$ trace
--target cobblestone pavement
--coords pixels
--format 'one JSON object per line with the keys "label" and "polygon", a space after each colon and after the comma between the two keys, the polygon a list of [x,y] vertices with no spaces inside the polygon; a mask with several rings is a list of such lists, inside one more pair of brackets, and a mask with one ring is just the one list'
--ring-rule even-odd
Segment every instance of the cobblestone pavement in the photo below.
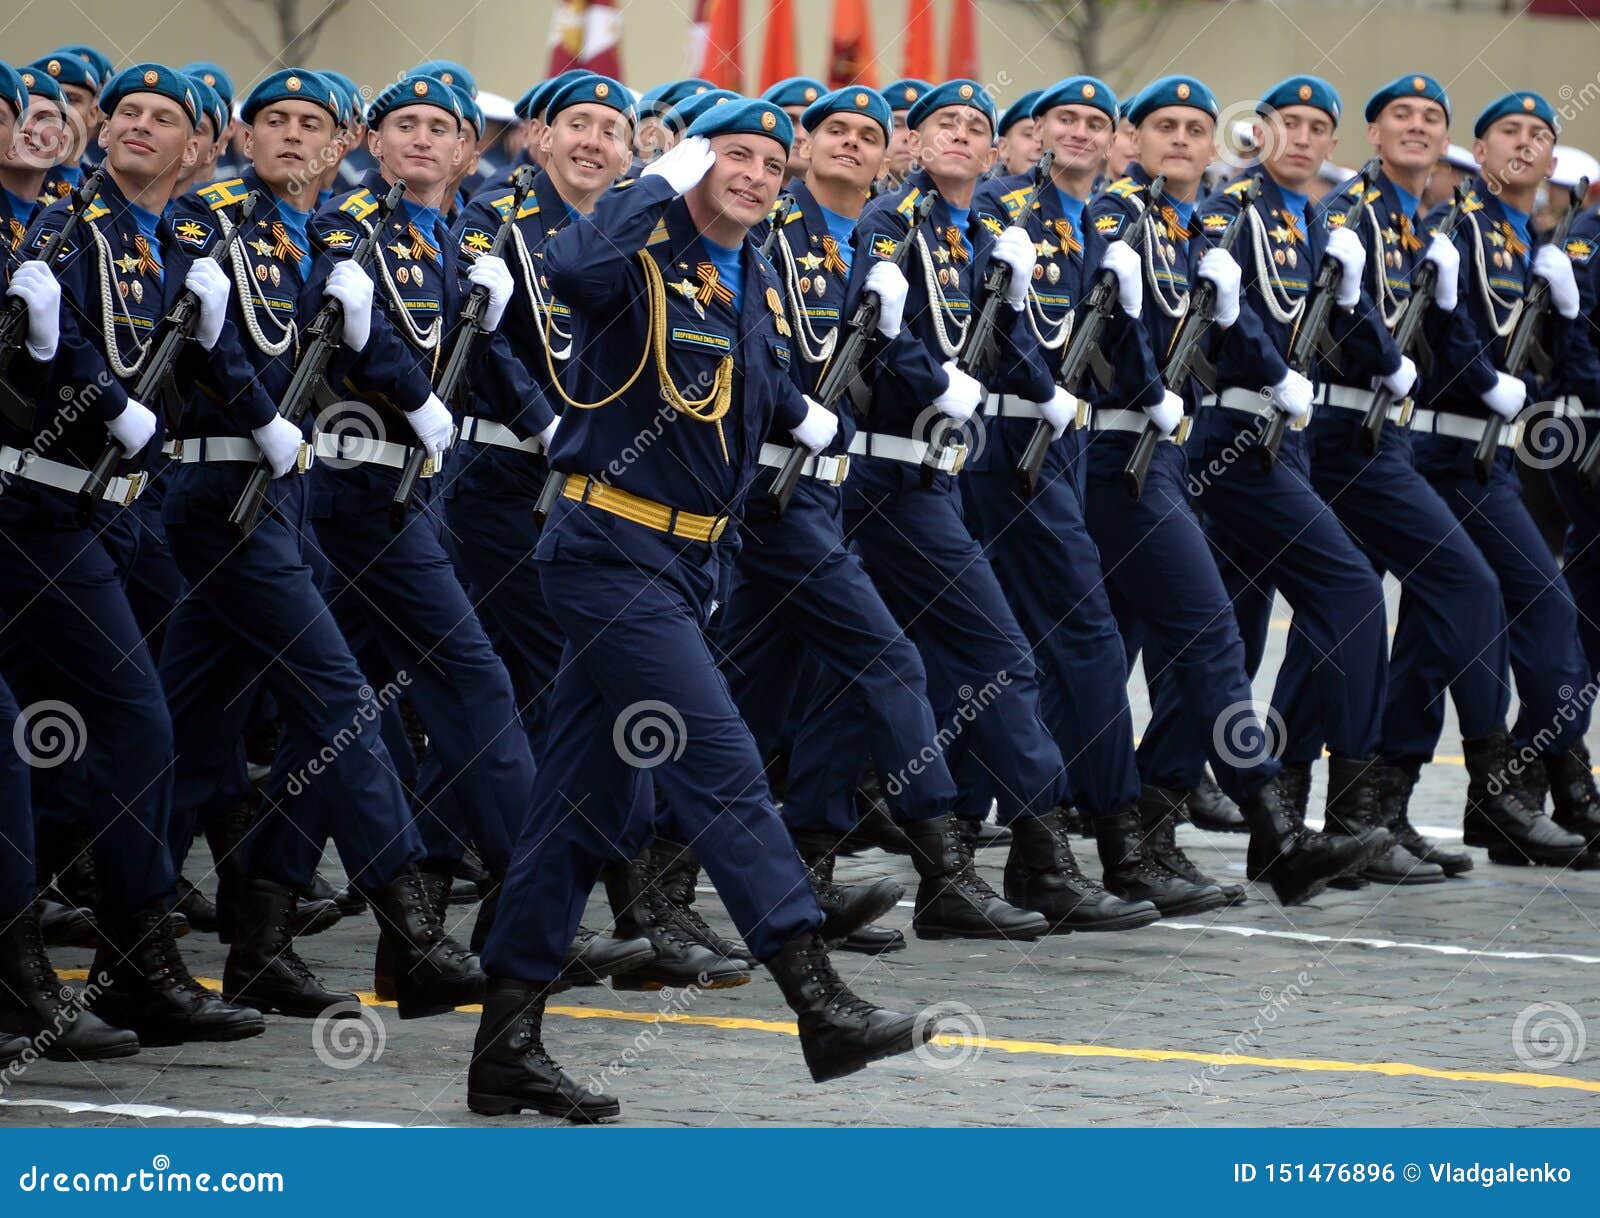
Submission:
{"label": "cobblestone pavement", "polygon": [[[862,995],[903,1008],[941,1003],[953,1036],[927,1050],[821,1087],[809,1083],[778,989],[764,974],[735,991],[635,994],[593,988],[564,994],[546,1024],[548,1047],[572,1072],[620,1096],[625,1122],[694,1127],[711,1125],[1538,1126],[1600,1122],[1600,874],[1494,866],[1477,850],[1474,872],[1438,886],[1325,893],[1310,905],[1284,910],[1253,886],[1248,905],[1128,933],[1053,937],[1029,946],[917,941],[891,957],[835,956]],[[312,1022],[273,1018],[265,1036],[238,1044],[149,1050],[127,1061],[91,1066],[39,1062],[4,1082],[0,1126],[322,1121],[438,1125],[482,1124],[464,1105],[464,1075],[477,1018],[473,1011],[400,1024],[392,1008],[368,1007],[374,1022],[347,1025],[334,1044]],[[368,915],[299,944],[304,957],[330,984],[367,988],[376,930]],[[1453,717],[1413,804],[1413,820],[1458,839],[1465,785]],[[1246,838],[1181,830],[1180,838],[1203,868],[1242,880]],[[840,864],[841,880],[892,874],[915,889],[907,861],[872,852]],[[184,947],[198,976],[220,978],[224,949],[197,934]],[[997,887],[1004,851],[986,851],[980,862]],[[88,952],[56,951],[62,969],[86,969]],[[714,923],[729,928],[709,890],[699,898]],[[909,902],[884,919],[909,931]],[[1274,671],[1284,638],[1275,629],[1266,674]],[[453,907],[464,939],[474,910]],[[608,916],[596,900],[587,924],[603,927]]]}

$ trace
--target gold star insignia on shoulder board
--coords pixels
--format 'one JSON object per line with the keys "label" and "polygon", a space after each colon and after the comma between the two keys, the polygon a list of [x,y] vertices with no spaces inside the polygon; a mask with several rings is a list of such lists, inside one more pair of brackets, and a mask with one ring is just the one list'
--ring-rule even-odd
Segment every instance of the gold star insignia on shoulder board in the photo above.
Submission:
{"label": "gold star insignia on shoulder board", "polygon": [[263,239],[257,238],[249,243],[249,248],[259,256],[264,257],[271,255],[274,247]]}
{"label": "gold star insignia on shoulder board", "polygon": [[809,253],[796,259],[797,264],[808,272],[815,270],[823,261],[822,257]]}
{"label": "gold star insignia on shoulder board", "polygon": [[139,260],[129,255],[125,254],[122,258],[118,259],[114,264],[119,272],[123,274],[130,274],[139,266]]}

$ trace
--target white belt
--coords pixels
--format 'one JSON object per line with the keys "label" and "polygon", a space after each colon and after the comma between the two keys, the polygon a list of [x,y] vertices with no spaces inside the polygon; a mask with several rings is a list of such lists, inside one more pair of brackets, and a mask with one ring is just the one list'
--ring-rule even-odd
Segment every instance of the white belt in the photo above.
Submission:
{"label": "white belt", "polygon": [[[1325,383],[1318,388],[1316,402],[1318,406],[1325,406],[1355,412],[1365,416],[1370,405],[1374,391],[1358,389],[1350,386]],[[1414,411],[1414,399],[1409,396],[1390,405],[1387,415],[1388,419],[1402,428],[1411,427]]]}
{"label": "white belt", "polygon": [[[1220,407],[1267,418],[1277,409],[1267,391],[1232,387],[1223,389],[1217,395],[1208,395],[1202,399],[1202,407]],[[1287,419],[1287,425],[1290,430],[1303,430],[1311,420],[1314,410],[1308,409],[1306,414],[1297,419]]]}
{"label": "white belt", "polygon": [[[840,486],[849,474],[849,456],[809,456],[800,469],[803,476],[815,478],[835,487]],[[757,464],[766,467],[781,469],[786,465],[792,449],[778,444],[764,443]]]}
{"label": "white belt", "polygon": [[1548,407],[1553,414],[1558,417],[1585,418],[1600,418],[1600,411],[1587,410],[1583,407],[1581,399],[1576,395],[1564,395],[1544,403],[1539,403],[1539,407]]}
{"label": "white belt", "polygon": [[[1143,410],[1100,408],[1092,411],[1091,429],[1095,431],[1112,431],[1142,434],[1149,420]],[[1192,416],[1185,415],[1172,433],[1161,438],[1167,442],[1182,444],[1186,442],[1192,425]]]}
{"label": "white belt", "polygon": [[542,454],[545,450],[542,441],[536,437],[521,440],[510,428],[494,421],[474,416],[466,416],[461,423],[459,440],[521,451],[532,454]]}
{"label": "white belt", "polygon": [[[89,477],[89,470],[43,458],[29,451],[20,450],[7,446],[0,446],[0,472],[73,494],[81,493]],[[101,499],[127,507],[143,493],[147,480],[147,473],[140,471],[126,477],[113,477],[108,480]]]}
{"label": "white belt", "polygon": [[[1487,427],[1487,420],[1431,410],[1416,410],[1412,420],[1412,429],[1417,432],[1434,434],[1476,442],[1481,440]],[[1501,447],[1515,448],[1521,442],[1522,424],[1520,420],[1506,422],[1501,430],[1499,441]]]}
{"label": "white belt", "polygon": [[[259,447],[250,437],[202,437],[167,441],[162,450],[165,455],[182,464],[225,462],[242,462],[254,464],[262,457]],[[295,472],[306,472],[312,461],[312,445],[302,442]]]}
{"label": "white belt", "polygon": [[[983,404],[983,415],[987,418],[1007,418],[1041,420],[1045,417],[1039,404],[1012,394],[990,394]],[[1089,407],[1086,399],[1079,399],[1078,412],[1070,427],[1079,428],[1086,426]]]}
{"label": "white belt", "polygon": [[[314,440],[314,452],[317,457],[352,464],[373,464],[396,469],[404,469],[414,448],[402,444],[377,440],[352,433],[340,432],[318,432]],[[432,457],[423,461],[420,477],[433,477],[438,467]]]}
{"label": "white belt", "polygon": [[[894,460],[910,464],[921,465],[929,447],[928,443],[904,437],[857,431],[848,449],[849,454]],[[946,445],[942,450],[938,467],[941,472],[953,474],[960,473],[967,455],[967,446],[959,441]]]}

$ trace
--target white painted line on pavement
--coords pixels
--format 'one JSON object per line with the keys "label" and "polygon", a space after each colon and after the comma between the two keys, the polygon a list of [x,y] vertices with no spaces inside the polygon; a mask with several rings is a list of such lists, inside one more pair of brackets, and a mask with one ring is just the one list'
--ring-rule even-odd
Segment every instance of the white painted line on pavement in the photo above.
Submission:
{"label": "white painted line on pavement", "polygon": [[44,1099],[0,1099],[0,1107],[41,1107],[75,1114],[84,1112],[142,1119],[175,1119],[212,1121],[229,1126],[255,1126],[289,1128],[343,1128],[356,1129],[375,1128],[396,1129],[404,1126],[391,1123],[275,1115],[258,1116],[252,1114],[180,1109],[140,1104],[118,1104],[100,1105],[79,1101],[63,1101]]}

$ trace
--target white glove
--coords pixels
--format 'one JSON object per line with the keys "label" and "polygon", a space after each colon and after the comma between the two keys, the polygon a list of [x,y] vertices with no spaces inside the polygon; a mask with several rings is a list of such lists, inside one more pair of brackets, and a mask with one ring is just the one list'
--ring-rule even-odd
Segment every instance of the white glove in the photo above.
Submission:
{"label": "white glove", "polygon": [[203,349],[211,351],[220,336],[225,318],[231,282],[214,258],[204,257],[193,261],[184,281],[185,287],[194,293],[200,304],[200,315],[194,336]]}
{"label": "white glove", "polygon": [[1451,240],[1438,233],[1433,233],[1422,255],[1423,261],[1435,263],[1437,274],[1433,290],[1433,297],[1438,306],[1449,313],[1457,307],[1460,259],[1460,253]]}
{"label": "white glove", "polygon": [[430,393],[422,407],[406,413],[406,419],[431,456],[437,458],[450,446],[453,423],[452,416],[437,395]]}
{"label": "white glove", "polygon": [[1302,374],[1290,369],[1279,383],[1270,388],[1274,404],[1281,411],[1292,419],[1300,419],[1309,412],[1313,395],[1313,384]]}
{"label": "white glove", "polygon": [[22,263],[14,271],[6,294],[20,299],[26,304],[28,325],[27,347],[31,357],[43,363],[53,359],[59,340],[60,310],[60,285],[44,262],[31,260]]}
{"label": "white glove", "polygon": [[324,286],[324,294],[339,301],[343,307],[343,324],[342,341],[351,351],[360,352],[365,346],[370,336],[374,290],[373,282],[364,269],[350,261],[342,261],[331,270]]}
{"label": "white glove", "polygon": [[807,413],[801,424],[792,430],[791,434],[797,442],[815,454],[821,452],[834,438],[838,429],[838,417],[807,395],[802,395],[807,406]]}
{"label": "white glove", "polygon": [[1536,250],[1531,265],[1531,274],[1545,280],[1549,285],[1551,303],[1562,317],[1573,320],[1579,315],[1580,305],[1578,289],[1570,258],[1560,249],[1549,243]]}
{"label": "white glove", "polygon": [[641,180],[653,176],[662,176],[678,196],[684,194],[698,183],[710,169],[716,158],[705,136],[692,136],[681,141],[643,170],[640,176]]}
{"label": "white glove", "polygon": [[884,338],[893,339],[900,333],[908,294],[908,283],[902,271],[893,263],[877,262],[868,270],[863,290],[877,294],[880,304],[876,328]]}
{"label": "white glove", "polygon": [[941,365],[948,378],[947,389],[934,400],[933,405],[938,411],[961,422],[965,422],[970,419],[985,395],[981,382],[960,370],[954,360],[947,360]]}
{"label": "white glove", "polygon": [[1024,307],[1034,267],[1037,260],[1037,252],[1031,239],[1022,228],[1014,225],[1005,229],[995,240],[991,253],[992,258],[1010,267],[1012,272],[1005,294],[1006,302],[1014,309],[1019,310]]}
{"label": "white glove", "polygon": [[1036,403],[1044,420],[1053,428],[1053,439],[1060,437],[1075,424],[1079,408],[1079,400],[1072,394],[1058,385],[1052,398],[1044,402]]}
{"label": "white glove", "polygon": [[1227,329],[1237,321],[1240,311],[1240,296],[1241,274],[1240,267],[1228,251],[1218,248],[1206,250],[1200,259],[1197,271],[1198,277],[1209,280],[1215,285],[1216,293],[1213,319],[1220,328]]}
{"label": "white glove", "polygon": [[1409,395],[1417,383],[1418,373],[1416,366],[1411,358],[1403,355],[1398,369],[1392,373],[1377,379],[1379,384],[1397,399],[1402,399]]}
{"label": "white glove", "polygon": [[1118,300],[1123,311],[1129,318],[1138,319],[1142,310],[1143,278],[1140,256],[1125,241],[1117,240],[1108,245],[1102,257],[1102,266],[1117,276]]}
{"label": "white glove", "polygon": [[301,430],[281,415],[276,415],[268,424],[252,430],[252,436],[269,465],[274,479],[282,477],[295,467],[303,442]]}
{"label": "white glove", "polygon": [[555,415],[550,423],[539,433],[538,438],[546,454],[550,451],[560,423],[561,415]]}
{"label": "white glove", "polygon": [[483,320],[483,328],[487,333],[496,330],[503,316],[513,290],[513,278],[504,260],[496,256],[486,254],[478,256],[466,274],[472,284],[485,287],[488,292],[488,301]]}
{"label": "white glove", "polygon": [[1359,300],[1366,259],[1365,247],[1360,238],[1350,228],[1334,228],[1329,236],[1325,254],[1340,264],[1341,272],[1336,286],[1335,303],[1342,308],[1353,308]]}
{"label": "white glove", "polygon": [[1507,421],[1515,418],[1523,408],[1526,397],[1526,385],[1521,379],[1496,371],[1497,380],[1495,385],[1482,396],[1483,402],[1495,413]]}
{"label": "white glove", "polygon": [[1162,402],[1154,406],[1144,408],[1149,421],[1156,425],[1163,437],[1171,435],[1181,423],[1184,413],[1184,405],[1182,399],[1170,390],[1165,390]]}
{"label": "white glove", "polygon": [[127,457],[135,457],[155,435],[157,423],[156,414],[130,396],[123,411],[107,423],[107,427],[114,439],[122,446]]}

